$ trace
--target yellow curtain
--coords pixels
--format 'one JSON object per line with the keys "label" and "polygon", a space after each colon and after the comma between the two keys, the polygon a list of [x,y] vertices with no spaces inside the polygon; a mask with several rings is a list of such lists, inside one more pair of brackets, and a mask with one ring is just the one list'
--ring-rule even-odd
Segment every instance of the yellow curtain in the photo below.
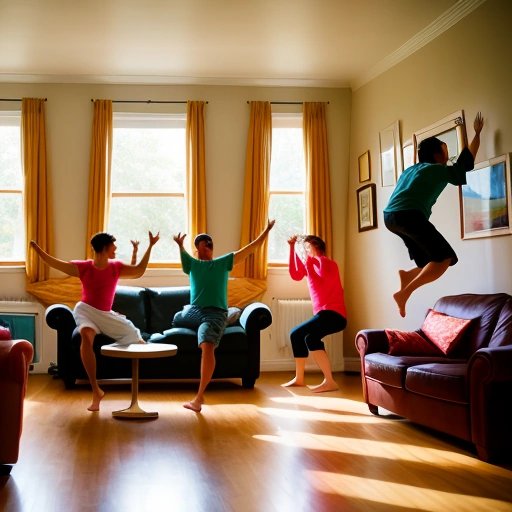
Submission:
{"label": "yellow curtain", "polygon": [[22,151],[22,163],[25,183],[24,194],[24,210],[26,230],[26,274],[28,284],[46,280],[49,275],[49,268],[30,247],[30,240],[35,240],[46,251],[52,253],[53,247],[51,197],[48,185],[49,179],[47,167],[45,121],[45,99],[23,98],[22,103],[21,135]]}
{"label": "yellow curtain", "polygon": [[332,257],[332,223],[329,166],[326,117],[326,103],[306,102],[303,106],[303,122],[304,144],[306,167],[306,196],[307,212],[306,226],[308,234],[312,234],[320,237],[326,242],[327,256]]}
{"label": "yellow curtain", "polygon": [[187,208],[189,240],[191,243],[195,235],[206,231],[206,192],[205,169],[205,148],[204,101],[187,101],[187,108],[186,139],[186,186]]}
{"label": "yellow curtain", "polygon": [[90,239],[95,233],[106,230],[108,221],[111,191],[111,162],[112,152],[113,130],[112,100],[94,100],[94,111],[90,163],[87,228],[86,239],[86,257],[92,257],[92,251],[90,244]]}
{"label": "yellow curtain", "polygon": [[[269,102],[251,102],[250,122],[246,152],[245,180],[241,237],[240,247],[245,246],[256,238],[266,226],[268,217],[269,183],[272,131],[271,106]],[[260,248],[235,269],[233,275],[259,279],[267,279],[267,241]]]}

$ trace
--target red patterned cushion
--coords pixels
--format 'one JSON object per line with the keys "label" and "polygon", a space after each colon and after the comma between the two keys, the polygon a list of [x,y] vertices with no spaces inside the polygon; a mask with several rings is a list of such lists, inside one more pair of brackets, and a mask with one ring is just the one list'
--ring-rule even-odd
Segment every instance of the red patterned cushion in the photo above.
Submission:
{"label": "red patterned cushion", "polygon": [[396,330],[385,329],[389,344],[389,349],[388,353],[391,355],[434,355],[438,356],[442,355],[439,349],[417,332],[408,332]]}
{"label": "red patterned cushion", "polygon": [[11,340],[11,333],[8,327],[6,327],[0,326],[0,340]]}
{"label": "red patterned cushion", "polygon": [[422,325],[421,330],[428,338],[433,343],[446,355],[453,351],[471,322],[471,319],[463,319],[447,315],[430,309]]}

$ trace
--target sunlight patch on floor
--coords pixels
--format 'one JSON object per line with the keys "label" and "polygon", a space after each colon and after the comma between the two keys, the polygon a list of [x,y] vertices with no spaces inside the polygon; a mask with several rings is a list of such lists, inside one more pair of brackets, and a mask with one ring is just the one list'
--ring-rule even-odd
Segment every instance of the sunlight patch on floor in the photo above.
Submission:
{"label": "sunlight patch on floor", "polygon": [[510,512],[510,503],[503,501],[457,493],[453,493],[379,480],[328,472],[306,470],[307,477],[313,487],[320,491],[347,497],[357,498],[371,502],[399,507],[404,506],[410,509],[415,509],[428,512],[462,511],[473,512],[477,510],[486,510],[495,512],[506,511]]}
{"label": "sunlight patch on floor", "polygon": [[360,416],[356,415],[340,414],[343,411],[337,412],[307,411],[303,410],[262,407],[258,409],[263,413],[275,417],[279,417],[293,419],[299,419],[307,421],[315,421],[334,422],[342,424],[345,423],[369,423],[371,424],[383,422],[385,420],[372,416]]}
{"label": "sunlight patch on floor", "polygon": [[[406,444],[347,437],[315,434],[311,433],[280,430],[278,435],[258,435],[252,436],[256,439],[268,442],[296,448],[321,450],[354,455],[377,457],[392,460],[399,460],[425,463],[437,465],[441,467],[462,466],[466,468],[477,467],[480,471],[485,464],[472,457],[451,451]],[[512,480],[512,475],[504,470],[503,475]],[[493,473],[498,469],[493,467]]]}
{"label": "sunlight patch on floor", "polygon": [[288,397],[272,397],[271,400],[277,402],[277,403],[301,405],[317,409],[362,414],[372,416],[366,404],[353,400],[335,397],[317,396],[313,396],[295,395]]}

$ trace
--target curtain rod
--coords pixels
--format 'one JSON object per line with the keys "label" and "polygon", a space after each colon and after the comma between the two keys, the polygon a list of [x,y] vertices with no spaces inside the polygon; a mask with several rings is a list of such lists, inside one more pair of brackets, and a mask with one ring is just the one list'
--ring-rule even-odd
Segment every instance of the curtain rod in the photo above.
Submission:
{"label": "curtain rod", "polygon": [[[112,100],[112,103],[135,103],[158,104],[187,104],[187,100],[161,100],[163,101],[157,100]],[[92,102],[96,101],[93,99],[91,99],[91,103]],[[208,104],[208,100],[204,103]]]}
{"label": "curtain rod", "polygon": [[[270,101],[271,104],[291,105],[301,105],[306,102],[298,101]],[[251,101],[249,100],[247,100],[247,104],[251,103]],[[328,100],[327,102],[323,102],[328,104],[330,103]]]}
{"label": "curtain rod", "polygon": [[[20,102],[23,100],[20,98],[0,98],[0,101],[11,102]],[[45,103],[47,100],[47,98],[44,98]]]}

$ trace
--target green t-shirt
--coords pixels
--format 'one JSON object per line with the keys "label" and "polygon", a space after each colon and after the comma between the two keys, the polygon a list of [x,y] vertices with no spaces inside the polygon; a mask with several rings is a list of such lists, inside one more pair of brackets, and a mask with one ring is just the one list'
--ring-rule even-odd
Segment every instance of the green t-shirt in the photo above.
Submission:
{"label": "green t-shirt", "polygon": [[385,209],[384,212],[393,212],[407,210],[421,210],[428,220],[432,212],[432,208],[437,199],[448,183],[455,185],[462,185],[466,183],[466,172],[471,170],[474,165],[473,156],[468,149],[464,148],[455,164],[451,166],[427,163],[418,163],[406,169],[401,175]]}
{"label": "green t-shirt", "polygon": [[227,295],[227,288],[229,272],[233,269],[234,253],[229,253],[212,260],[200,260],[192,257],[185,251],[180,251],[183,271],[190,276],[191,304],[203,307],[215,307],[228,310]]}

